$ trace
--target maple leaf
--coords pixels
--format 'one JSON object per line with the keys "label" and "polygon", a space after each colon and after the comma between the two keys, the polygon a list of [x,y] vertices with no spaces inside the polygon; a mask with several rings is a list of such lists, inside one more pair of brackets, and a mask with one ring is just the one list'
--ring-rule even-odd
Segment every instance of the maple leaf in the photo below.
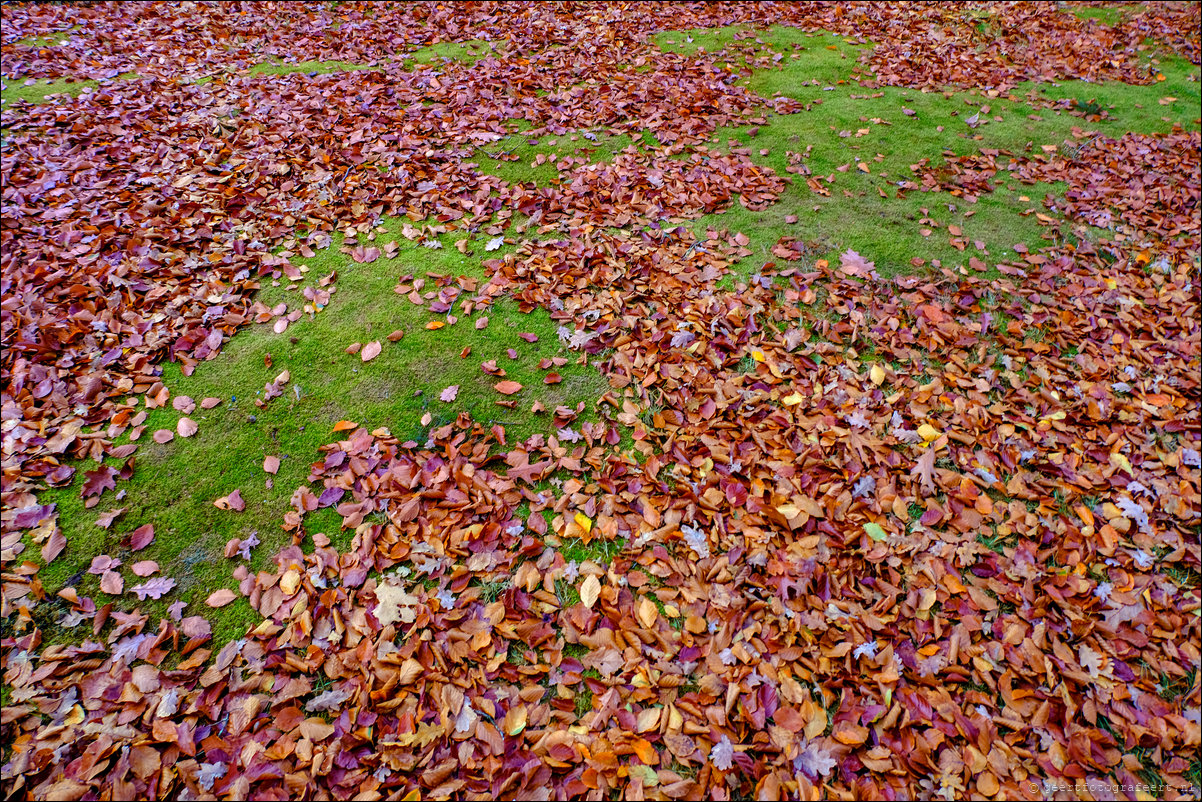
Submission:
{"label": "maple leaf", "polygon": [[799,747],[799,752],[793,763],[795,772],[803,772],[816,781],[820,777],[829,775],[837,764],[831,753],[818,743],[804,740]]}
{"label": "maple leaf", "polygon": [[1105,664],[1103,655],[1083,644],[1079,648],[1078,652],[1080,665],[1095,679],[1100,677]]}
{"label": "maple leaf", "polygon": [[733,767],[734,748],[728,736],[723,735],[719,741],[712,746],[709,756],[709,760],[713,767],[721,771],[728,771]]}
{"label": "maple leaf", "polygon": [[840,256],[840,268],[845,273],[856,276],[868,276],[872,274],[874,270],[874,262],[867,261],[860,254],[850,249]]}
{"label": "maple leaf", "polygon": [[196,774],[196,782],[204,791],[211,791],[216,781],[224,777],[227,772],[227,766],[223,763],[212,763],[204,762],[199,765]]}
{"label": "maple leaf", "polygon": [[910,477],[919,479],[922,492],[927,496],[933,495],[935,491],[934,476],[935,461],[936,455],[934,448],[929,448],[916,461],[910,473]]}
{"label": "maple leaf", "polygon": [[85,472],[85,480],[81,494],[82,498],[100,495],[106,490],[115,489],[115,479],[117,475],[117,470],[107,465],[103,465],[95,470]]}

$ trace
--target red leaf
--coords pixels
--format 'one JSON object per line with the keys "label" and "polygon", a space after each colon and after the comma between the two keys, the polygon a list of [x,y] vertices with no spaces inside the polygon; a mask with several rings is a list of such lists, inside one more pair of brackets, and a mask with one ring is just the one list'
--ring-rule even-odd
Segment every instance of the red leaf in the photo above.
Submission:
{"label": "red leaf", "polygon": [[153,524],[146,524],[136,529],[129,537],[130,547],[132,551],[140,551],[151,543],[155,536]]}

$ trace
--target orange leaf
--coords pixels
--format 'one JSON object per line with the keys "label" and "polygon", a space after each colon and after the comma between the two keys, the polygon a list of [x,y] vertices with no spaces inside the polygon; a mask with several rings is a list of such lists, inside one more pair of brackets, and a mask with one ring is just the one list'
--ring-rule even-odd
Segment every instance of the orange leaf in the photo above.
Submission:
{"label": "orange leaf", "polygon": [[656,765],[659,761],[659,755],[651,743],[645,739],[641,738],[635,738],[631,743],[635,753],[642,762],[647,765]]}
{"label": "orange leaf", "polygon": [[279,458],[275,456],[270,455],[264,458],[263,469],[270,474],[277,474],[280,464]]}
{"label": "orange leaf", "polygon": [[357,427],[356,423],[346,420],[341,420],[334,425],[333,430],[335,432],[339,432],[353,429]]}
{"label": "orange leaf", "polygon": [[520,383],[510,380],[506,380],[500,382],[493,387],[502,394],[511,395],[519,391],[524,387]]}
{"label": "orange leaf", "polygon": [[380,354],[382,347],[380,341],[373,341],[364,346],[360,354],[362,362],[370,361]]}

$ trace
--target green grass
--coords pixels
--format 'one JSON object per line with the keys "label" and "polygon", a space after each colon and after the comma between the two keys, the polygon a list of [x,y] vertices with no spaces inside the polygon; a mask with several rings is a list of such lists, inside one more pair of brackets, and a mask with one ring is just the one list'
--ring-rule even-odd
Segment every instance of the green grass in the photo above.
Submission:
{"label": "green grass", "polygon": [[1069,12],[1079,18],[1085,20],[1093,19],[1105,25],[1112,27],[1118,23],[1134,8],[1134,4],[1118,7],[1094,7],[1077,3],[1071,3],[1068,7]]}
{"label": "green grass", "polygon": [[296,73],[321,74],[366,69],[371,69],[370,65],[364,65],[346,61],[333,60],[329,61],[310,61],[295,63],[273,62],[265,62],[256,65],[249,70],[249,75],[284,75]]}
{"label": "green grass", "polygon": [[54,79],[34,79],[32,84],[26,85],[27,79],[12,79],[6,78],[2,80],[4,85],[0,92],[0,106],[7,108],[21,100],[31,103],[42,103],[51,95],[63,94],[77,96],[90,88],[98,85],[98,81],[88,80],[75,80],[66,78]]}
{"label": "green grass", "polygon": [[[122,557],[127,563],[153,558],[180,586],[158,602],[141,602],[143,610],[159,615],[176,598],[190,602],[189,612],[199,612],[207,595],[219,587],[235,587],[230,575],[235,563],[222,556],[226,541],[256,532],[261,541],[249,568],[268,570],[271,555],[289,541],[279,526],[293,491],[306,482],[311,462],[322,458],[317,447],[338,439],[331,427],[344,418],[368,428],[387,427],[401,439],[424,443],[430,431],[467,411],[477,422],[502,424],[511,441],[555,432],[550,413],[559,405],[589,405],[581,420],[596,419],[590,407],[609,386],[594,366],[577,364],[578,355],[559,344],[555,325],[543,309],[525,315],[508,299],[438,330],[426,330],[425,322],[446,319],[392,291],[403,274],[428,279],[427,291],[438,288],[428,274],[481,279],[484,239],[471,240],[472,257],[461,254],[453,244],[468,235],[457,233],[434,240],[445,247],[434,250],[402,239],[398,257],[359,265],[338,251],[343,237],[311,259],[292,260],[307,271],[303,284],[316,285],[319,278],[337,270],[337,290],[327,308],[275,335],[271,324],[253,325],[226,344],[221,354],[185,378],[178,363],[164,363],[162,380],[174,396],[223,398],[221,406],[189,415],[201,428],[196,436],[158,445],[150,437],[157,428],[174,428],[180,416],[170,405],[149,412],[136,457],[138,467],[131,481],[118,483],[128,494],[120,503],[109,490],[95,509],[87,510],[80,496],[83,472],[96,466],[82,461],[74,484],[44,493],[43,503],[56,502],[68,547],[38,575],[52,595],[74,577],[79,593],[107,603],[96,576],[80,573],[98,553]],[[215,636],[237,637],[256,616],[242,600],[209,614],[217,623]],[[344,549],[352,534],[341,530],[341,517],[327,509],[305,519],[308,535],[321,531]],[[501,378],[484,373],[480,363],[492,360],[522,386],[513,411],[496,405],[505,398],[492,388]],[[279,287],[265,286],[259,295],[269,306],[286,300],[291,311],[306,303],[291,281],[282,279]],[[155,524],[155,543],[133,556],[119,545],[126,534],[144,523]],[[286,369],[292,374],[283,394],[260,409],[254,403],[265,385]],[[383,352],[369,363],[344,352],[349,344],[376,340],[383,342]],[[216,509],[213,500],[240,489],[247,508],[241,513]],[[93,523],[101,512],[123,505],[129,509],[106,531]],[[261,463],[268,454],[282,458],[271,489]],[[440,391],[456,383],[461,388],[454,402],[439,401]],[[541,371],[540,359],[565,356],[567,364]],[[392,222],[375,243],[392,241],[401,224]],[[397,329],[405,332],[399,343],[389,343],[386,336]],[[542,379],[554,370],[563,382],[547,385]],[[540,401],[548,412],[531,414],[533,402]],[[126,589],[141,581],[126,572]],[[484,315],[491,321],[483,330],[474,325]],[[536,334],[538,342],[527,342],[520,333]],[[463,293],[455,311],[475,293]]]}
{"label": "green grass", "polygon": [[[1013,246],[1019,242],[1037,248],[1050,227],[1040,224],[1037,213],[1060,220],[1043,201],[1064,196],[1064,184],[1022,185],[1002,174],[994,191],[970,200],[947,193],[906,189],[898,183],[916,181],[911,166],[925,159],[938,166],[945,152],[960,157],[991,147],[1021,155],[1048,145],[1063,146],[1074,126],[1115,138],[1129,132],[1165,133],[1175,125],[1198,128],[1199,69],[1176,55],[1163,56],[1157,63],[1167,80],[1146,86],[1069,81],[1048,85],[1024,84],[1006,97],[990,97],[975,91],[922,92],[890,86],[867,90],[858,83],[860,47],[831,35],[815,35],[778,27],[759,34],[760,45],[749,39],[719,55],[744,73],[741,83],[764,97],[785,96],[806,104],[807,110],[787,115],[768,114],[768,124],[719,129],[711,140],[723,150],[742,149],[751,159],[793,182],[778,203],[759,213],[738,205],[696,220],[695,230],[720,229],[747,234],[752,253],[735,266],[736,275],[749,275],[767,261],[780,261],[769,252],[782,235],[798,238],[814,256],[833,260],[850,247],[874,262],[882,275],[921,272],[936,266],[968,268],[970,256],[986,264],[985,278],[997,278],[996,263],[1014,258]],[[1029,103],[1037,97],[1098,102],[1110,115],[1098,122]],[[704,45],[709,52],[734,41],[728,32],[693,33],[692,49]],[[791,162],[807,168],[830,195],[819,195],[806,184],[807,176],[788,172]],[[758,56],[775,53],[783,56],[777,68],[745,70]],[[659,46],[682,51],[679,32],[656,35]],[[1169,95],[1178,99],[1167,106],[1158,102]],[[965,121],[979,113],[976,128]],[[961,229],[957,237],[949,233],[949,225]]]}
{"label": "green grass", "polygon": [[[3,87],[0,91],[0,108],[8,109],[19,100],[31,103],[41,103],[57,95],[66,95],[75,97],[104,82],[93,80],[65,78],[48,79],[3,78]],[[119,74],[115,80],[128,80],[138,77],[136,72]],[[33,81],[26,86],[28,80]]]}
{"label": "green grass", "polygon": [[[659,143],[649,131],[638,137],[612,134],[599,130],[574,132],[562,135],[545,135],[540,138],[532,138],[515,133],[479,149],[473,159],[482,173],[498,176],[510,183],[533,183],[540,187],[550,187],[560,179],[560,172],[552,158],[557,159],[569,156],[588,159],[594,163],[611,161],[616,154],[634,145],[653,146]],[[535,163],[541,157],[543,163]]]}

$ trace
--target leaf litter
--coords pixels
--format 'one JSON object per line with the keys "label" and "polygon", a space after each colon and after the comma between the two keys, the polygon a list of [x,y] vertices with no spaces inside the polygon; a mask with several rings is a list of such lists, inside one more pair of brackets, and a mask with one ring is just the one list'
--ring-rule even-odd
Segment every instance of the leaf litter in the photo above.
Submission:
{"label": "leaf litter", "polygon": [[[765,210],[785,191],[784,180],[741,156],[707,148],[715,127],[797,110],[788,98],[761,103],[706,56],[660,53],[646,42],[654,30],[770,21],[869,37],[870,84],[1004,90],[1025,79],[1151,80],[1135,49],[1147,34],[1197,61],[1197,6],[1148,5],[1110,28],[1027,5],[989,7],[995,40],[1023,46],[982,50],[979,29],[944,7],[645,7],[627,14],[531,7],[537,26],[481,5],[337,12],[347,30],[328,35],[329,11],[212,8],[146,13],[116,6],[6,6],[5,75],[109,77],[134,68],[143,77],[57,105],[6,112],[4,287],[22,302],[4,308],[4,654],[6,795],[453,796],[799,797],[1028,794],[1033,780],[1134,782],[1131,750],[1155,751],[1159,776],[1182,788],[1198,738],[1198,687],[1170,696],[1164,685],[1198,672],[1199,593],[1176,579],[1199,574],[1197,132],[1094,141],[1076,157],[983,153],[915,167],[915,185],[983,194],[997,169],[1069,184],[1068,217],[1112,226],[1112,238],[1023,249],[995,280],[944,269],[918,277],[882,276],[866,255],[810,263],[783,240],[751,281],[718,284],[750,242],[736,232],[697,236],[682,222],[735,204]],[[154,363],[169,355],[190,372],[253,318],[257,275],[300,275],[279,251],[297,218],[329,229],[370,224],[395,211],[452,220],[491,212],[490,193],[556,232],[489,259],[476,310],[503,296],[550,311],[567,340],[611,379],[599,423],[556,408],[554,434],[517,443],[465,414],[432,430],[425,446],[343,420],[281,522],[295,543],[208,596],[209,608],[244,599],[263,621],[214,653],[210,623],[174,605],[167,620],[59,592],[75,627],[90,621],[92,637],[46,647],[30,608],[43,592],[33,563],[18,563],[8,527],[30,531],[48,561],[66,545],[34,491],[72,479],[60,455],[108,454],[138,405],[168,402]],[[547,192],[478,174],[460,153],[500,132],[495,120],[523,116],[551,135],[597,126],[654,133],[659,141],[602,164],[562,157],[559,184]],[[506,47],[480,62],[283,78],[322,94],[330,120],[312,127],[268,78],[237,73],[264,52],[365,62],[431,41],[426,24],[459,41],[506,33]],[[143,208],[137,229],[119,224],[107,186],[78,179],[102,161]],[[144,134],[175,120],[212,148],[163,174],[174,140]],[[183,12],[239,35],[220,43],[174,33]],[[341,552],[305,524],[323,509],[354,536]],[[105,594],[123,594],[122,560],[103,554],[91,562]],[[108,464],[86,472],[83,496],[98,501],[122,473]],[[102,32],[116,25],[173,56],[152,59]],[[176,581],[160,576],[129,589],[140,600],[170,596]],[[17,39],[82,27],[59,47],[33,48]],[[379,142],[372,171],[340,145]],[[622,74],[609,95],[561,88]],[[558,544],[596,545],[598,557],[567,561]],[[185,82],[214,63],[236,68],[209,84]],[[134,552],[154,540],[149,523],[125,540]],[[213,502],[232,513],[246,509],[238,490]],[[277,142],[303,128],[306,135],[285,159]],[[557,94],[496,94],[495,86],[537,87]],[[370,265],[382,251],[359,244],[348,255]],[[382,352],[376,340],[356,349],[364,363]],[[196,402],[177,396],[172,407],[189,416]],[[620,69],[640,57],[648,73]]]}

